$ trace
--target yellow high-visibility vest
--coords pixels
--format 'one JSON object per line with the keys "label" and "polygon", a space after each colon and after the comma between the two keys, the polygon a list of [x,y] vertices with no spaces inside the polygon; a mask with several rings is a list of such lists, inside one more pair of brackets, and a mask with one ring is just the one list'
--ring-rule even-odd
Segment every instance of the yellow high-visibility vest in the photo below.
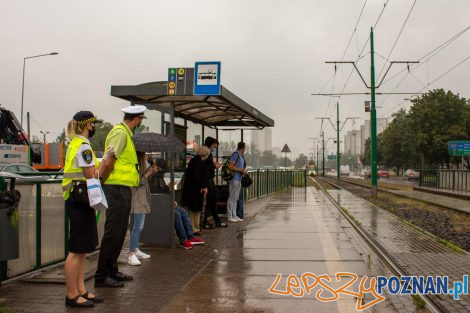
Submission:
{"label": "yellow high-visibility vest", "polygon": [[[67,149],[64,167],[64,173],[62,182],[62,186],[64,198],[66,201],[69,197],[73,186],[73,181],[85,181],[86,179],[84,176],[82,168],[78,167],[78,163],[76,157],[78,150],[82,144],[90,144],[82,138],[77,136],[72,139]],[[96,157],[92,149],[93,156],[95,163],[96,169],[99,165],[99,162]]]}
{"label": "yellow high-visibility vest", "polygon": [[114,185],[120,185],[132,187],[137,187],[139,184],[139,179],[138,162],[137,155],[132,138],[133,135],[125,125],[119,124],[114,127],[108,135],[105,144],[105,150],[107,152],[110,135],[114,130],[120,129],[125,131],[127,135],[127,139],[126,146],[117,159],[115,163],[112,171],[107,179],[103,184]]}

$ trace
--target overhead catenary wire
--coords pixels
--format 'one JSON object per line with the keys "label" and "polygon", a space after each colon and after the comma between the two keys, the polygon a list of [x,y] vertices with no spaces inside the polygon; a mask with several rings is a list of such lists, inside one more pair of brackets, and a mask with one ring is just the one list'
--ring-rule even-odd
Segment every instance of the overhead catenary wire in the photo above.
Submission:
{"label": "overhead catenary wire", "polygon": [[[375,23],[374,24],[373,29],[375,29],[381,20],[382,16],[390,1],[391,0],[386,0],[388,1],[385,1],[381,11]],[[366,55],[363,55],[364,51],[365,50],[370,39],[369,35],[359,54],[355,62],[356,63],[362,59]],[[348,77],[346,81],[343,85],[343,87],[340,93],[341,94],[343,94],[350,80],[355,69],[353,68],[352,68]],[[329,114],[330,118],[334,113],[334,110],[330,116]],[[338,100],[338,102],[341,98],[341,95]]]}
{"label": "overhead catenary wire", "polygon": [[[461,31],[447,40],[418,59],[420,63],[416,64],[412,64],[410,70],[413,70],[421,66],[422,66],[428,61],[444,50],[446,48],[449,46],[470,29],[469,25],[468,27],[466,27]],[[391,76],[385,80],[384,79],[383,85],[392,80],[399,75],[404,72],[408,70],[405,67],[404,69]],[[422,62],[421,61],[425,60],[425,62]]]}
{"label": "overhead catenary wire", "polygon": [[[389,60],[399,40],[408,21],[414,9],[417,2],[417,0],[414,0],[414,1],[402,26],[391,48],[387,57],[386,56],[386,60]],[[381,77],[381,75],[386,65],[386,63],[385,61],[377,77]]]}
{"label": "overhead catenary wire", "polygon": [[[359,24],[365,10],[368,0],[365,0],[361,8],[359,15],[357,19],[350,37],[346,46],[343,52],[341,60],[343,60],[350,46],[356,32],[357,32],[357,28]],[[336,81],[337,68],[335,64],[335,69],[333,81],[331,91],[330,93],[333,93]],[[327,107],[326,114],[327,116],[330,109],[331,103],[331,98],[332,100],[331,96],[328,101],[328,105]]]}
{"label": "overhead catenary wire", "polygon": [[[418,93],[426,89],[433,84],[444,77],[458,67],[470,59],[470,55],[469,55],[453,66],[438,76],[417,92]],[[392,111],[402,106],[408,100],[404,100],[404,101],[395,106],[389,110],[385,113],[380,116],[383,117],[387,115]]]}
{"label": "overhead catenary wire", "polygon": [[[384,84],[389,81],[406,71],[405,75],[395,86],[391,91],[392,92],[398,89],[398,88],[404,81],[409,74],[413,76],[411,72],[419,68],[425,64],[427,65],[427,82],[429,86],[429,61],[441,52],[448,47],[470,29],[470,27],[465,27],[465,28],[447,40],[418,59],[420,63],[410,65],[402,70],[398,72],[388,79],[384,81],[383,85]],[[379,105],[382,106],[388,100],[390,95],[383,98]],[[426,84],[419,82],[424,86]],[[421,61],[425,60],[425,62]],[[413,78],[417,79],[416,77]]]}

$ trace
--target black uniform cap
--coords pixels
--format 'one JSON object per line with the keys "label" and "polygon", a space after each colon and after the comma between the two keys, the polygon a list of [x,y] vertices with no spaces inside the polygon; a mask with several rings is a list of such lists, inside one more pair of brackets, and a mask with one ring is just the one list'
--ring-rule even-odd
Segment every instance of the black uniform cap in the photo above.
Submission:
{"label": "black uniform cap", "polygon": [[74,120],[81,124],[92,123],[90,122],[97,123],[102,123],[102,120],[98,120],[94,114],[92,112],[88,111],[79,111],[74,115],[73,120]]}

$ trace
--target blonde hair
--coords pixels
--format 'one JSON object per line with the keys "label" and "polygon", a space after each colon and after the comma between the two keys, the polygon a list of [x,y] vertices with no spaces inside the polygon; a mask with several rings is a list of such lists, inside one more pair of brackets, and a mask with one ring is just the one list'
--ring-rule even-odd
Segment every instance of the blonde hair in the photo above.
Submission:
{"label": "blonde hair", "polygon": [[73,119],[69,121],[67,127],[67,135],[70,140],[72,140],[77,134],[81,134],[85,129],[87,124],[79,123],[75,120],[73,120]]}
{"label": "blonde hair", "polygon": [[210,154],[210,149],[208,147],[204,146],[199,146],[197,149],[197,153],[199,156],[208,155]]}

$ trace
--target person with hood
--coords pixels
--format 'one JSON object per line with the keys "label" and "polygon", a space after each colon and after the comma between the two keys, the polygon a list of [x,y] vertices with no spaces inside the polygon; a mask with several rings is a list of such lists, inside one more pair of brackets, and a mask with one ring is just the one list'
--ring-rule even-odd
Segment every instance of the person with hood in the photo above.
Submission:
{"label": "person with hood", "polygon": [[216,227],[226,227],[228,224],[223,223],[217,213],[217,207],[216,186],[214,181],[215,173],[217,169],[221,168],[222,164],[213,159],[214,154],[220,143],[215,138],[208,136],[205,140],[204,146],[210,149],[210,153],[208,157],[205,161],[205,165],[209,179],[208,186],[208,192],[206,200],[206,215],[205,213],[202,227],[208,229],[213,228],[213,225],[209,225],[207,221],[208,217],[212,216]]}

